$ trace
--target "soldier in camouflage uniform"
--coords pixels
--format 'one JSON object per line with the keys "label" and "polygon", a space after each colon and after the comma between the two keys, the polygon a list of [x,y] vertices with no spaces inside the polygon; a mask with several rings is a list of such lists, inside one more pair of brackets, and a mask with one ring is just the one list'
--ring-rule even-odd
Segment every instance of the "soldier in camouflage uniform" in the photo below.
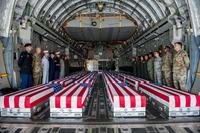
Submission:
{"label": "soldier in camouflage uniform", "polygon": [[163,79],[164,84],[166,84],[168,86],[172,87],[172,65],[173,61],[171,52],[170,51],[170,47],[168,46],[167,45],[164,49],[164,56],[162,58],[162,65]]}
{"label": "soldier in camouflage uniform", "polygon": [[136,76],[139,77],[140,77],[140,69],[141,71],[140,66],[140,58],[139,55],[136,59],[136,69],[137,71]]}
{"label": "soldier in camouflage uniform", "polygon": [[174,55],[173,62],[173,80],[175,88],[180,89],[185,91],[189,91],[188,90],[186,86],[187,76],[187,71],[189,67],[190,62],[187,52],[182,49],[182,44],[183,46],[182,42],[175,42],[174,44],[174,48],[177,53]]}
{"label": "soldier in camouflage uniform", "polygon": [[144,78],[144,64],[145,66],[144,58],[142,55],[140,58],[140,78]]}
{"label": "soldier in camouflage uniform", "polygon": [[132,60],[133,72],[133,74],[135,77],[137,72],[136,67],[137,67],[136,64],[137,66],[136,57],[133,57]]}
{"label": "soldier in camouflage uniform", "polygon": [[160,56],[160,54],[157,50],[156,52],[154,52],[155,59],[154,60],[154,77],[155,83],[159,84],[160,86],[162,83],[162,69],[161,71],[162,64],[162,60]]}
{"label": "soldier in camouflage uniform", "polygon": [[42,65],[41,54],[40,56],[41,52],[41,48],[37,47],[36,50],[36,52],[33,56],[33,60],[32,64],[33,70],[33,84],[36,85],[40,84],[41,83],[42,71]]}
{"label": "soldier in camouflage uniform", "polygon": [[149,59],[147,63],[148,79],[151,81],[154,81],[154,59],[152,53],[149,54]]}
{"label": "soldier in camouflage uniform", "polygon": [[147,68],[148,58],[149,60],[148,55],[145,55],[144,58],[144,77],[147,81],[148,79],[148,72]]}

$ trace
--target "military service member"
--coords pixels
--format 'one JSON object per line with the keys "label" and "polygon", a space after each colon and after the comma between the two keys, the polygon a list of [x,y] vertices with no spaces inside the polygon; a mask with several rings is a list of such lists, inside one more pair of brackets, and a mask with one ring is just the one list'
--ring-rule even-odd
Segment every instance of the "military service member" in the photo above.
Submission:
{"label": "military service member", "polygon": [[132,60],[133,71],[133,75],[136,76],[137,71],[136,68],[137,64],[136,59],[136,57],[133,57]]}
{"label": "military service member", "polygon": [[41,48],[37,47],[35,51],[35,54],[33,56],[33,60],[32,64],[33,70],[33,85],[37,85],[41,83],[42,73],[42,65],[41,54],[40,56],[41,52]]}
{"label": "military service member", "polygon": [[162,83],[162,74],[161,70],[162,64],[162,60],[160,56],[160,54],[157,50],[156,52],[154,52],[155,59],[154,60],[154,77],[155,83],[159,84],[160,86]]}
{"label": "military service member", "polygon": [[136,69],[137,71],[136,76],[139,77],[140,77],[140,69],[141,71],[140,64],[140,56],[137,56],[136,61],[137,65],[136,63]]}
{"label": "military service member", "polygon": [[54,60],[55,56],[54,52],[52,52],[50,53],[49,62],[49,81],[50,81],[54,80],[55,70],[55,65]]}
{"label": "military service member", "polygon": [[190,62],[189,59],[187,52],[183,50],[182,45],[183,45],[182,42],[175,42],[174,44],[174,48],[177,53],[174,55],[173,62],[173,80],[175,88],[183,90],[188,91],[187,86],[186,88],[187,75],[187,71],[189,67]]}
{"label": "military service member", "polygon": [[144,61],[144,57],[142,55],[140,58],[140,76],[138,77],[143,78],[144,78],[144,64],[145,66]]}
{"label": "military service member", "polygon": [[23,51],[20,55],[18,62],[18,65],[20,69],[20,73],[21,83],[20,88],[23,89],[27,88],[32,86],[32,60],[33,60],[31,52],[32,50],[32,45],[29,43],[28,43],[24,45],[25,49],[25,51]]}
{"label": "military service member", "polygon": [[54,79],[59,79],[60,73],[60,52],[56,52],[56,55],[54,59],[55,68],[54,75]]}
{"label": "military service member", "polygon": [[171,52],[170,51],[170,47],[168,46],[167,45],[164,49],[164,56],[162,58],[162,65],[163,79],[164,84],[168,86],[172,87],[172,65],[173,61]]}
{"label": "military service member", "polygon": [[69,69],[70,67],[69,58],[70,60],[69,55],[65,55],[64,59],[65,67],[65,76],[68,76],[69,74]]}
{"label": "military service member", "polygon": [[149,60],[148,55],[145,55],[144,58],[144,71],[143,69],[144,73],[144,78],[148,80],[148,72],[147,68],[148,58]]}
{"label": "military service member", "polygon": [[147,65],[148,77],[150,81],[154,81],[154,59],[152,53],[149,54],[149,59],[147,63]]}
{"label": "military service member", "polygon": [[49,54],[47,50],[46,50],[42,52],[44,53],[44,55],[42,59],[43,71],[43,76],[42,83],[44,84],[49,82],[49,59],[48,61]]}

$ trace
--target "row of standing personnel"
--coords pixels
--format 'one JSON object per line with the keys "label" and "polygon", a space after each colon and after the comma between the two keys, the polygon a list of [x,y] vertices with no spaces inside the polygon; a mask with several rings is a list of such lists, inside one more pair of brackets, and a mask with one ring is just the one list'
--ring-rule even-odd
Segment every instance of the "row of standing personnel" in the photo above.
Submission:
{"label": "row of standing personnel", "polygon": [[31,50],[32,52],[32,45],[30,44],[25,44],[24,47],[25,47],[25,51],[23,51],[20,55],[18,62],[18,65],[20,69],[20,77],[21,83],[20,87],[21,89],[28,88],[34,85],[37,85],[42,83],[44,84],[49,82],[50,81],[55,80],[61,78],[63,78],[69,74],[69,64],[68,57],[64,55],[62,56],[60,56],[60,52],[56,52],[56,53],[53,52],[49,53],[49,51],[45,50],[43,52],[43,58],[42,55],[42,51],[40,47],[35,48],[35,52],[32,56]]}
{"label": "row of standing personnel", "polygon": [[145,55],[143,56],[133,57],[132,62],[133,60],[133,75],[142,78],[152,81],[160,85],[165,85],[186,91],[188,91],[188,89],[186,85],[187,79],[187,72],[189,68],[190,62],[187,52],[183,50],[183,44],[180,40],[174,43],[174,49],[176,53],[172,54],[170,46],[166,46],[163,51],[165,52],[161,58],[160,51],[156,51]]}

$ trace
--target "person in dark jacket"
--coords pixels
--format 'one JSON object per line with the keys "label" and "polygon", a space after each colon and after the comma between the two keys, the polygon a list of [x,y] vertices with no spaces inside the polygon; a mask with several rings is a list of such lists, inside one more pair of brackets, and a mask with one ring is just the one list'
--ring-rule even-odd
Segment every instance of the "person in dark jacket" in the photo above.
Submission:
{"label": "person in dark jacket", "polygon": [[60,59],[60,73],[59,78],[62,79],[65,77],[65,66],[64,59],[64,55],[62,55]]}
{"label": "person in dark jacket", "polygon": [[55,70],[54,77],[55,81],[57,79],[59,79],[60,73],[60,52],[56,52],[56,55],[54,60],[55,66]]}
{"label": "person in dark jacket", "polygon": [[32,64],[33,58],[31,53],[32,49],[32,45],[29,43],[24,45],[25,49],[25,51],[23,51],[20,55],[18,62],[18,65],[20,69],[20,73],[21,83],[20,88],[23,89],[27,88],[32,86]]}
{"label": "person in dark jacket", "polygon": [[49,64],[49,81],[55,80],[54,79],[55,71],[55,65],[54,61],[55,55],[52,51],[52,53],[50,53]]}

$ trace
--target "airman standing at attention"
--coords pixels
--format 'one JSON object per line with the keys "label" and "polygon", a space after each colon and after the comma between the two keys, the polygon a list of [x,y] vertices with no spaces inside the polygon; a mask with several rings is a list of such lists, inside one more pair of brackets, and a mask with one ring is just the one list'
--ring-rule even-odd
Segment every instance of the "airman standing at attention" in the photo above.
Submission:
{"label": "airman standing at attention", "polygon": [[55,69],[54,75],[54,79],[59,79],[60,73],[60,52],[56,52],[56,55],[54,59]]}
{"label": "airman standing at attention", "polygon": [[178,41],[174,43],[174,48],[177,53],[174,55],[173,62],[173,80],[175,88],[180,89],[186,91],[188,91],[188,88],[186,87],[187,75],[187,71],[189,67],[190,63],[190,62],[187,52],[183,50],[183,46],[182,42]]}
{"label": "airman standing at attention", "polygon": [[54,52],[52,52],[50,53],[49,62],[49,81],[53,81],[54,80],[55,70],[55,65],[54,60],[55,56]]}
{"label": "airman standing at attention", "polygon": [[133,57],[132,60],[133,71],[133,75],[136,76],[136,71],[137,73],[136,66],[137,68],[136,64],[137,66],[136,57]]}
{"label": "airman standing at attention", "polygon": [[140,64],[140,56],[137,56],[136,59],[136,69],[137,71],[136,76],[139,77],[140,75],[140,69],[141,71]]}
{"label": "airman standing at attention", "polygon": [[64,55],[62,55],[60,59],[60,73],[59,78],[61,79],[65,77],[65,66],[64,59]]}
{"label": "airman standing at attention", "polygon": [[48,61],[49,54],[47,50],[46,50],[42,52],[44,53],[44,55],[42,59],[43,71],[43,76],[42,83],[44,84],[49,82],[49,59]]}
{"label": "airman standing at attention", "polygon": [[141,62],[141,66],[142,72],[141,70],[142,75],[141,73],[141,78],[145,79],[145,64],[146,60],[145,62],[145,56],[140,56],[142,57],[141,60],[142,60]]}
{"label": "airman standing at attention", "polygon": [[148,79],[148,72],[147,68],[148,58],[149,60],[148,55],[145,55],[144,58],[144,77],[147,81]]}
{"label": "airman standing at attention", "polygon": [[64,59],[65,67],[65,76],[68,76],[69,74],[70,63],[69,58],[70,60],[69,55],[65,55]]}
{"label": "airman standing at attention", "polygon": [[164,84],[166,84],[168,86],[172,87],[172,65],[173,61],[171,52],[170,51],[170,47],[168,46],[167,45],[164,49],[164,56],[162,58],[162,66],[163,78]]}
{"label": "airman standing at attention", "polygon": [[162,59],[161,59],[159,51],[155,51],[157,52],[154,52],[155,59],[154,60],[154,77],[155,83],[160,84],[158,85],[162,85],[162,74],[161,69],[162,63]]}
{"label": "airman standing at attention", "polygon": [[151,52],[149,55],[149,59],[147,63],[147,65],[148,77],[150,81],[154,81],[154,58]]}
{"label": "airman standing at attention", "polygon": [[41,48],[37,47],[36,46],[35,53],[33,56],[33,60],[32,64],[33,70],[33,85],[37,85],[41,83],[42,73],[42,65],[41,54],[40,56],[41,52]]}
{"label": "airman standing at attention", "polygon": [[140,78],[144,78],[144,64],[145,66],[144,57],[142,55],[140,58],[140,69],[141,67],[140,72]]}

